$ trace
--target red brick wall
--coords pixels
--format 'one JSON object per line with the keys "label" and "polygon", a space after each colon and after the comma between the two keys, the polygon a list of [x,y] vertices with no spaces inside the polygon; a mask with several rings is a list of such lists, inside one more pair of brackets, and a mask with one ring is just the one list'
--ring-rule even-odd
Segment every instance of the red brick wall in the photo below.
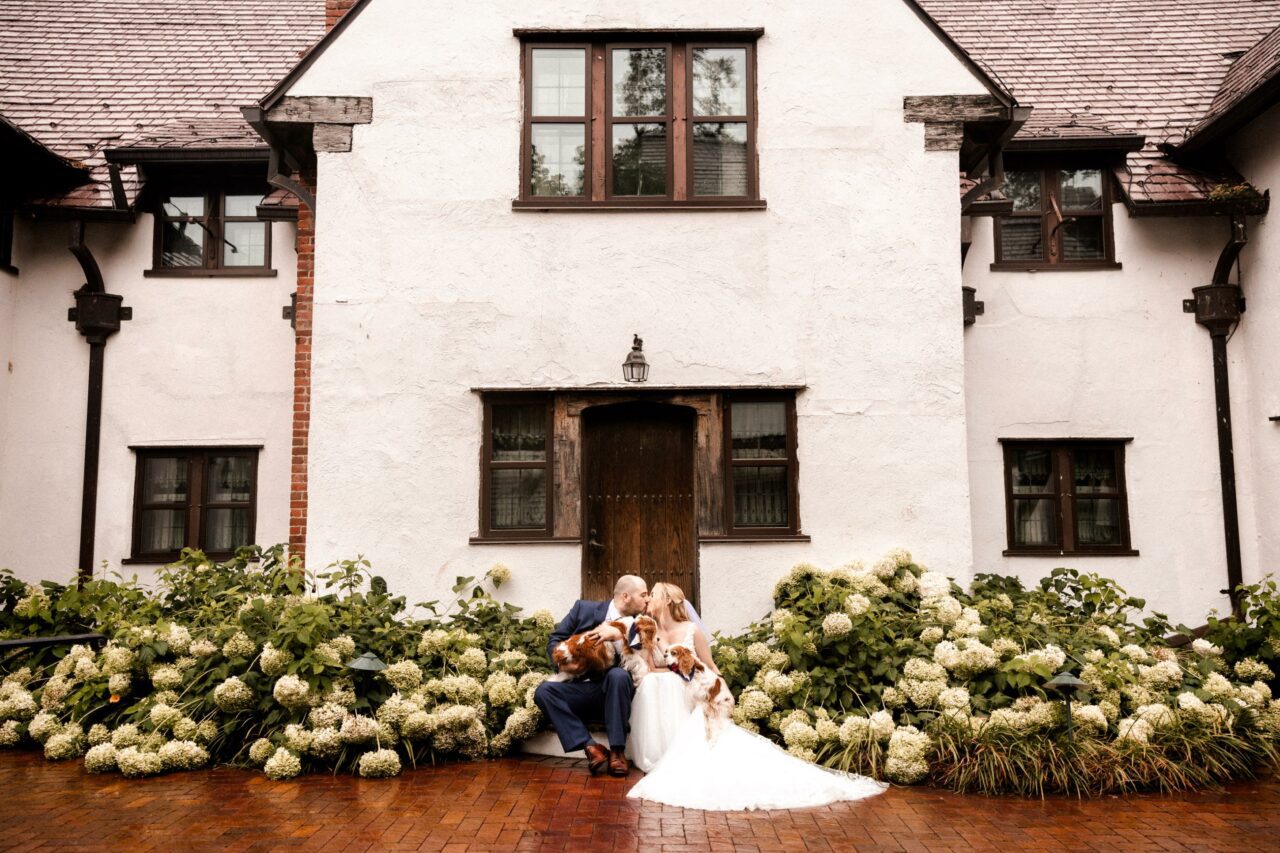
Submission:
{"label": "red brick wall", "polygon": [[304,561],[307,535],[308,485],[307,473],[311,386],[312,311],[314,288],[314,213],[304,205],[299,205],[296,239],[297,263],[295,326],[295,354],[290,499],[289,554]]}
{"label": "red brick wall", "polygon": [[336,24],[356,2],[356,0],[326,0],[326,30],[332,29]]}

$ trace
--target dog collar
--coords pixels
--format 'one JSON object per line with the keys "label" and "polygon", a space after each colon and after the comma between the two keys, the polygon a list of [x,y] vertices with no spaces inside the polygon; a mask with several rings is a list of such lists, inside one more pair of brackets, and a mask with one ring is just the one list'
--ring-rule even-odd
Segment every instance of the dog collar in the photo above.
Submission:
{"label": "dog collar", "polygon": [[681,672],[677,669],[672,670],[687,683],[691,681],[694,675],[692,671],[687,677]]}

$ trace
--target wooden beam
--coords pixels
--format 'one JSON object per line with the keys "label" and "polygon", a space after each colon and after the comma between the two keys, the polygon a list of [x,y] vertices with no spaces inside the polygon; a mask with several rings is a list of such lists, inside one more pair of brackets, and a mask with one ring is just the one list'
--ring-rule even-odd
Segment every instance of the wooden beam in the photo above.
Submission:
{"label": "wooden beam", "polygon": [[284,97],[278,104],[266,112],[267,122],[291,123],[366,124],[372,122],[372,97],[346,97],[312,96],[308,97]]}
{"label": "wooden beam", "polygon": [[313,147],[316,152],[349,152],[352,148],[352,124],[338,124],[316,123],[313,130]]}
{"label": "wooden beam", "polygon": [[1009,110],[992,95],[951,95],[947,96],[906,96],[903,100],[905,122],[973,122],[1009,120]]}
{"label": "wooden beam", "polygon": [[960,151],[964,136],[964,125],[960,122],[939,122],[931,121],[925,123],[925,151],[932,151]]}

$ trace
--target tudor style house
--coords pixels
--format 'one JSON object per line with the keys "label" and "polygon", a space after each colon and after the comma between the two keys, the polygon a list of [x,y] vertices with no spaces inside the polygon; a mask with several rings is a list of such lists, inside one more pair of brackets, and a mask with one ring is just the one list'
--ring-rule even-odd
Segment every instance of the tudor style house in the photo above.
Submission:
{"label": "tudor style house", "polygon": [[[1267,225],[1268,189],[1280,179],[1280,0],[877,0],[788,4],[779,0],[579,6],[501,2],[466,9],[414,0],[134,0],[1,0],[0,126],[6,154],[0,228],[0,562],[33,579],[108,568],[150,572],[188,546],[224,555],[243,543],[285,541],[312,566],[362,553],[410,601],[446,598],[455,579],[503,561],[516,570],[502,594],[521,606],[563,609],[579,595],[601,597],[625,571],[685,586],[714,628],[735,629],[766,611],[774,580],[798,561],[833,566],[899,546],[959,579],[990,570],[1035,580],[1059,564],[1108,574],[1179,620],[1228,604],[1222,589],[1280,566],[1280,294],[1280,235]],[[119,27],[120,39],[78,39],[88,26]]]}

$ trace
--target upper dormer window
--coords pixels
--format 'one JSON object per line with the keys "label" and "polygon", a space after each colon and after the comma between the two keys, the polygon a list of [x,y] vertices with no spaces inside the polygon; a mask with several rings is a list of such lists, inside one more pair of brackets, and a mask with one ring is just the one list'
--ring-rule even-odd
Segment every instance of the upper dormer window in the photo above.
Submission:
{"label": "upper dormer window", "polygon": [[216,190],[199,192],[171,192],[158,200],[153,272],[200,274],[267,274],[270,270],[270,224],[258,219],[257,208],[264,195],[261,191],[231,191]]}
{"label": "upper dormer window", "polygon": [[687,33],[678,38],[659,33],[566,34],[553,39],[543,33],[526,37],[524,48],[525,115],[522,150],[521,189],[516,207],[668,207],[729,206],[760,207],[756,169],[755,44],[758,31],[743,33]]}
{"label": "upper dormer window", "polygon": [[1116,267],[1111,218],[1111,180],[1107,170],[1097,165],[1006,158],[1004,192],[1013,204],[1013,212],[996,220],[995,269],[1083,269],[1112,268]]}

